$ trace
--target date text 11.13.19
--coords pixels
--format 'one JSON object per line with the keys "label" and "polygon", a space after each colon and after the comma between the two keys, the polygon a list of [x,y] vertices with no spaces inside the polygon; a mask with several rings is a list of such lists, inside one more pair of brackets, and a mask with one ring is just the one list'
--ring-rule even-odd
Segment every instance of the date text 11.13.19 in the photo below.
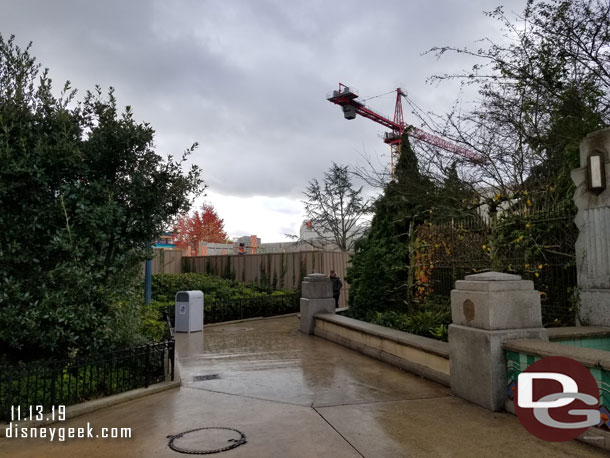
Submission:
{"label": "date text 11.13.19", "polygon": [[66,409],[65,405],[51,406],[51,409],[45,413],[44,410],[44,406],[40,405],[31,405],[27,408],[22,409],[21,406],[11,406],[11,421],[64,421],[66,417],[65,414]]}

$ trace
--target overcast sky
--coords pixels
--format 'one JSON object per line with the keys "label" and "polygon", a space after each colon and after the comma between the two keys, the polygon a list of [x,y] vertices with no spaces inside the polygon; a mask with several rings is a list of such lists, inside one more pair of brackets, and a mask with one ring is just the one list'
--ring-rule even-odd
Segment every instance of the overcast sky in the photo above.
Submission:
{"label": "overcast sky", "polygon": [[[363,118],[345,121],[340,108],[326,101],[326,94],[342,83],[356,87],[364,98],[401,88],[423,109],[439,112],[447,111],[457,95],[457,85],[427,86],[426,77],[469,67],[467,61],[452,56],[439,59],[422,53],[436,45],[476,46],[477,38],[499,36],[498,24],[482,14],[500,3],[487,0],[306,1],[272,0],[115,1],[1,0],[0,33],[6,36],[14,33],[19,44],[33,43],[32,53],[49,71],[58,89],[69,79],[82,95],[96,84],[115,87],[119,105],[131,105],[138,120],[149,122],[156,131],[157,152],[177,155],[195,141],[200,145],[190,160],[203,168],[203,178],[209,187],[205,199],[214,205],[230,237],[255,234],[265,242],[283,241],[285,233],[297,234],[304,215],[302,193],[311,178],[320,178],[332,163],[357,165],[363,152],[388,162],[389,150],[379,137],[385,128]],[[370,106],[390,116],[394,113],[394,95],[371,99]],[[508,10],[520,11],[524,1],[505,0]],[[405,122],[417,122],[405,107]]]}

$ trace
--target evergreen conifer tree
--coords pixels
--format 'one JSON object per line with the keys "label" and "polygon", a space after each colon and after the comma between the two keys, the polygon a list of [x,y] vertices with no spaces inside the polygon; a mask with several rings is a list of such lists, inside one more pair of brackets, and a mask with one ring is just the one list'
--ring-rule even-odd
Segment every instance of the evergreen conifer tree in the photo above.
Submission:
{"label": "evergreen conifer tree", "polygon": [[420,173],[418,162],[405,131],[402,140],[401,151],[392,180],[386,187],[383,194],[375,204],[375,213],[368,234],[358,242],[346,280],[350,283],[350,303],[352,316],[363,318],[372,311],[405,310],[409,295],[410,248],[413,240],[415,226],[424,221],[427,211],[432,206],[436,188],[429,178]]}

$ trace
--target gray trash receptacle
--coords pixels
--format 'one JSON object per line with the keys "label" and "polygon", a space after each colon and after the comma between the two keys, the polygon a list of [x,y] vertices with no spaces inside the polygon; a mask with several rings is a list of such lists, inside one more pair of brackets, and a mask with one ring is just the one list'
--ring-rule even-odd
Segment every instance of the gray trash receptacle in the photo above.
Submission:
{"label": "gray trash receptacle", "polygon": [[176,293],[175,301],[175,332],[195,332],[203,330],[204,312],[203,313],[204,301],[204,295],[202,291],[193,290],[195,291],[180,291]]}

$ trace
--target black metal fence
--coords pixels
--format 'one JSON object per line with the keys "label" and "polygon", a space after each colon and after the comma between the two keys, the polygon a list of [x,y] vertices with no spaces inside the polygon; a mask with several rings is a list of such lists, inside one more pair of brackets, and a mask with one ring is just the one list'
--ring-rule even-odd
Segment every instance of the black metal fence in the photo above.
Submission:
{"label": "black metal fence", "polygon": [[[576,266],[570,263],[562,263],[557,260],[549,262],[547,258],[540,261],[543,268],[538,270],[533,267],[529,268],[524,265],[522,260],[520,264],[510,260],[503,260],[504,272],[521,275],[523,279],[532,280],[535,288],[541,293],[542,319],[545,327],[574,325],[575,310],[577,299],[575,292],[577,283],[576,274]],[[429,283],[434,296],[449,298],[451,290],[455,288],[455,282],[463,279],[467,275],[489,270],[489,264],[463,264],[436,266],[431,273]]]}
{"label": "black metal fence", "polygon": [[212,323],[258,317],[266,317],[299,312],[300,294],[296,291],[295,293],[285,294],[275,296],[269,295],[247,298],[210,301],[205,307],[205,322]]}
{"label": "black metal fence", "polygon": [[569,209],[526,209],[511,213],[508,218],[501,218],[495,227],[479,219],[440,225],[428,225],[418,228],[418,235],[422,241],[418,250],[417,267],[421,273],[420,279],[423,293],[443,298],[448,298],[457,281],[470,274],[491,270],[493,264],[497,270],[520,275],[525,279],[533,281],[535,287],[541,294],[542,316],[544,326],[574,325],[577,300],[575,293],[577,285],[574,246],[578,232],[573,223],[573,212]]}
{"label": "black metal fence", "polygon": [[[170,376],[173,380],[175,344],[173,338],[164,341],[101,354],[94,358],[47,362],[8,367],[0,367],[0,421],[13,421],[15,411],[19,406],[22,414],[29,411],[30,406],[42,406],[46,412],[54,406],[62,405],[66,406],[92,399],[118,393],[164,381]],[[11,419],[11,407],[14,411]]]}

